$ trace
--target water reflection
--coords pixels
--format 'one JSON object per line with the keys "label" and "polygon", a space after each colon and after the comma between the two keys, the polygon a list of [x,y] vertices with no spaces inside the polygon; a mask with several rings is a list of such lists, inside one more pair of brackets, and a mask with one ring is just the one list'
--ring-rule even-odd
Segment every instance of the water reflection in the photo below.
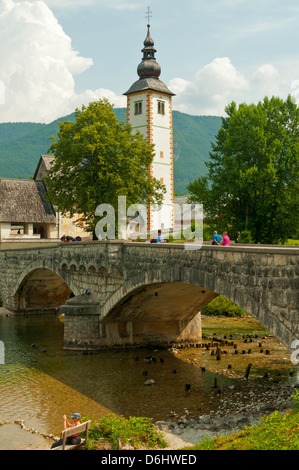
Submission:
{"label": "water reflection", "polygon": [[[146,351],[148,350],[98,352],[86,355],[81,352],[63,351],[63,326],[55,316],[23,317],[0,317],[0,338],[5,344],[6,357],[5,365],[0,366],[0,421],[24,420],[28,427],[36,427],[40,432],[59,434],[62,424],[62,417],[64,413],[69,415],[78,410],[82,415],[96,418],[111,412],[126,416],[149,416],[155,420],[166,419],[172,411],[183,415],[186,409],[196,416],[217,408],[219,403],[213,389],[214,379],[216,375],[180,361],[168,351]],[[221,376],[217,376],[218,384],[222,386],[230,385],[232,380]],[[146,380],[152,378],[156,384],[152,386],[144,385]],[[185,392],[186,383],[191,384],[192,393]],[[149,355],[156,359],[147,363],[143,360]]]}

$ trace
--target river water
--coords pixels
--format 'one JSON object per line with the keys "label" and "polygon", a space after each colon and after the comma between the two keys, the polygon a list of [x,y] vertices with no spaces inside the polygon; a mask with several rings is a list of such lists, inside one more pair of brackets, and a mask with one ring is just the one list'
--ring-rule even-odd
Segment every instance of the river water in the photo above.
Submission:
{"label": "river water", "polygon": [[[183,415],[185,409],[192,410],[197,416],[202,412],[215,409],[219,406],[213,388],[215,374],[208,371],[203,373],[200,368],[195,367],[180,360],[167,350],[155,351],[144,350],[126,351],[101,351],[86,355],[81,352],[63,351],[63,325],[56,316],[16,317],[0,316],[0,340],[5,344],[5,364],[0,366],[0,422],[23,420],[27,427],[33,427],[43,433],[59,435],[62,427],[62,417],[65,413],[69,416],[76,411],[87,417],[96,418],[112,413],[125,416],[147,416],[156,421],[166,419],[172,411]],[[219,385],[231,385],[231,379],[217,375]],[[192,394],[185,391],[185,384],[192,384]],[[144,384],[149,379],[153,379],[155,383],[152,387]],[[148,363],[148,356],[155,358]]]}

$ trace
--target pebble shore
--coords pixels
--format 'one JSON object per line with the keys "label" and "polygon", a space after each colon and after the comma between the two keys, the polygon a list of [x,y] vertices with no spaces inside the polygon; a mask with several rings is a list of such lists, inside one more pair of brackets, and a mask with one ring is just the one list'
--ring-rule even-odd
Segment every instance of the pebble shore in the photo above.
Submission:
{"label": "pebble shore", "polygon": [[244,390],[234,393],[234,388],[230,387],[222,392],[221,405],[218,411],[196,417],[190,418],[190,410],[186,409],[184,415],[180,416],[173,412],[167,421],[159,421],[155,424],[159,430],[163,432],[169,444],[168,449],[176,449],[184,447],[189,447],[199,443],[203,438],[208,437],[210,438],[217,435],[230,434],[240,431],[246,426],[256,425],[260,421],[261,417],[272,413],[277,410],[284,412],[288,410],[293,409],[294,405],[291,396],[299,386],[291,386],[287,384],[278,384],[270,381],[267,388],[258,380],[244,382]]}

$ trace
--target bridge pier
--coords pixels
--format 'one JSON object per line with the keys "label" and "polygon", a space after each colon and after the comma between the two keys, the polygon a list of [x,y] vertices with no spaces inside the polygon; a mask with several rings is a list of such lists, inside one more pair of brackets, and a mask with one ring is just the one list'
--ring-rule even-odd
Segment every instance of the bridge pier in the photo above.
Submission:
{"label": "bridge pier", "polygon": [[66,304],[60,307],[60,313],[64,315],[64,348],[72,350],[82,350],[97,349],[95,344],[99,341],[100,307],[97,298],[93,295],[84,294],[80,296],[74,297],[66,302]]}
{"label": "bridge pier", "polygon": [[64,323],[64,349],[73,350],[93,350],[110,349],[123,347],[127,348],[154,347],[168,347],[182,345],[191,343],[196,344],[201,343],[202,338],[201,321],[201,315],[199,312],[194,318],[187,320],[162,320],[158,322],[144,319],[128,319],[123,321],[102,319],[100,304],[95,295],[85,295],[87,294],[70,299],[65,305],[60,307],[60,313],[65,314]]}

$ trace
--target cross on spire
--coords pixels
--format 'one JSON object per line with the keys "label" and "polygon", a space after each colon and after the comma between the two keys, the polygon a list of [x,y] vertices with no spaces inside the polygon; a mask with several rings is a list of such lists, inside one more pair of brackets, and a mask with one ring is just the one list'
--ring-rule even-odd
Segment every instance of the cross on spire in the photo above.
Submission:
{"label": "cross on spire", "polygon": [[150,7],[148,7],[147,10],[145,18],[147,19],[149,25],[150,20],[152,17],[152,11],[150,11]]}

